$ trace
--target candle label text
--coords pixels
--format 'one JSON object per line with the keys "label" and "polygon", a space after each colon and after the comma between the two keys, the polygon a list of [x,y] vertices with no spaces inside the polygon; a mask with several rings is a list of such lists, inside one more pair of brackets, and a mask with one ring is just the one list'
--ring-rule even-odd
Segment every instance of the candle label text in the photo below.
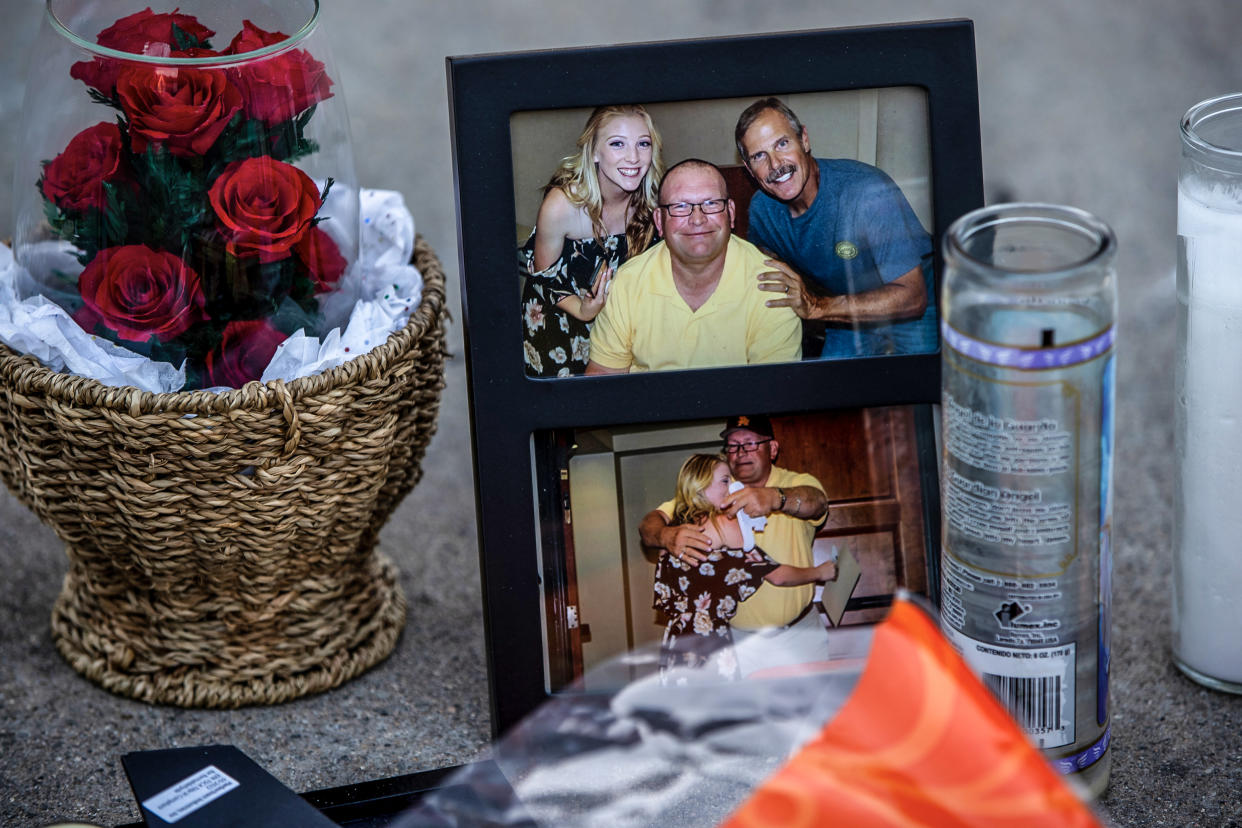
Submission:
{"label": "candle label text", "polygon": [[[1018,488],[971,477],[954,468],[948,468],[944,476],[945,520],[963,537],[992,544],[1047,547],[1071,544],[1073,539],[1074,511],[1072,503],[1047,494],[1041,485]],[[959,404],[951,395],[944,395],[942,411],[946,421],[946,451],[964,470],[966,466],[992,475],[1008,475],[1035,483],[1031,478],[1061,475],[1073,469],[1074,437],[1051,418],[1027,421],[991,416]],[[1055,487],[1051,492],[1064,494],[1064,487]]]}

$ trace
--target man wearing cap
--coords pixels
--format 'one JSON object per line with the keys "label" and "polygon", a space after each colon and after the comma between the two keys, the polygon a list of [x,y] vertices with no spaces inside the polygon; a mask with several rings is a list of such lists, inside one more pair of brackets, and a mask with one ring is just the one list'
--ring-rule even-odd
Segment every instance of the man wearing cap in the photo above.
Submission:
{"label": "man wearing cap", "polygon": [[[779,563],[801,566],[813,566],[812,544],[817,530],[826,522],[829,501],[816,477],[775,466],[780,447],[767,415],[743,415],[730,418],[721,434],[731,475],[745,487],[732,494],[725,504],[726,514],[734,517],[740,510],[752,517],[766,517],[766,526],[755,534],[755,543]],[[769,666],[821,660],[828,657],[826,629],[813,608],[814,584],[785,588],[764,582],[755,594],[741,603],[731,622],[737,654],[743,675]],[[705,559],[711,544],[703,530],[695,525],[670,526],[674,504],[670,499],[644,517],[638,529],[644,545],[696,563]],[[750,637],[763,637],[762,646],[747,645]]]}

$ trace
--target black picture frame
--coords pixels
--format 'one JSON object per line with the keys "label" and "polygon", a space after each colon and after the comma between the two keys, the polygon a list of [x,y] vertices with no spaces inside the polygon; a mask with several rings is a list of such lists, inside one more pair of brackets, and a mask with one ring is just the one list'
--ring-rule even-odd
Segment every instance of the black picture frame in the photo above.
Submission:
{"label": "black picture frame", "polygon": [[940,352],[558,380],[528,378],[523,370],[515,242],[514,177],[510,125],[514,113],[635,102],[653,103],[906,86],[923,88],[927,102],[936,283],[944,265],[938,244],[950,222],[983,203],[978,99],[973,24],[967,19],[923,23],[446,58],[457,206],[462,296],[486,640],[494,731],[501,734],[545,699],[539,570],[535,548],[539,525],[533,434],[545,430],[633,422],[686,421],[735,414],[737,388],[772,413],[938,402],[940,384]]}

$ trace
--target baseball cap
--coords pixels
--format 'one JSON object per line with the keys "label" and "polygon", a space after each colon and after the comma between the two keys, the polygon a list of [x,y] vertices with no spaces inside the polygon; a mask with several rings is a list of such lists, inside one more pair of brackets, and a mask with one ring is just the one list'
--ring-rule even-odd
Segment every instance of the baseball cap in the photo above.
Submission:
{"label": "baseball cap", "polygon": [[721,438],[727,438],[729,434],[740,429],[748,430],[768,438],[773,438],[774,434],[769,417],[761,414],[757,415],[739,415],[728,418],[725,429],[720,433]]}

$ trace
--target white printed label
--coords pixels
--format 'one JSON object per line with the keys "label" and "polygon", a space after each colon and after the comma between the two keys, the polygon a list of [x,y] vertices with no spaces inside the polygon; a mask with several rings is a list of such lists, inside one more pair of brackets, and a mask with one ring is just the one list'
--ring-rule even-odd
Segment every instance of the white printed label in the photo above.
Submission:
{"label": "white printed label", "polygon": [[[1021,420],[992,416],[957,403],[951,395],[944,394],[947,453],[959,467],[948,469],[943,481],[945,492],[945,516],[952,529],[966,538],[1013,547],[1050,547],[1072,544],[1075,517],[1073,505],[1061,495],[1051,495],[1038,479],[1067,475],[1074,470],[1074,439],[1055,419]],[[972,476],[968,469],[1006,476],[1016,488],[991,484]]]}
{"label": "white printed label", "polygon": [[1010,648],[976,641],[950,628],[946,633],[967,662],[1005,706],[1018,723],[1039,748],[1054,748],[1074,743],[1075,737],[1074,713],[1076,645],[1072,643],[1054,647],[1031,649]]}
{"label": "white printed label", "polygon": [[214,766],[208,766],[144,801],[142,805],[165,822],[174,823],[240,786],[240,783]]}
{"label": "white printed label", "polygon": [[1063,429],[1056,419],[1049,417],[1039,420],[1018,420],[993,416],[957,403],[951,395],[944,396],[948,453],[978,469],[1017,476],[1044,476],[1067,473],[1072,467],[1074,446],[1073,435]]}

